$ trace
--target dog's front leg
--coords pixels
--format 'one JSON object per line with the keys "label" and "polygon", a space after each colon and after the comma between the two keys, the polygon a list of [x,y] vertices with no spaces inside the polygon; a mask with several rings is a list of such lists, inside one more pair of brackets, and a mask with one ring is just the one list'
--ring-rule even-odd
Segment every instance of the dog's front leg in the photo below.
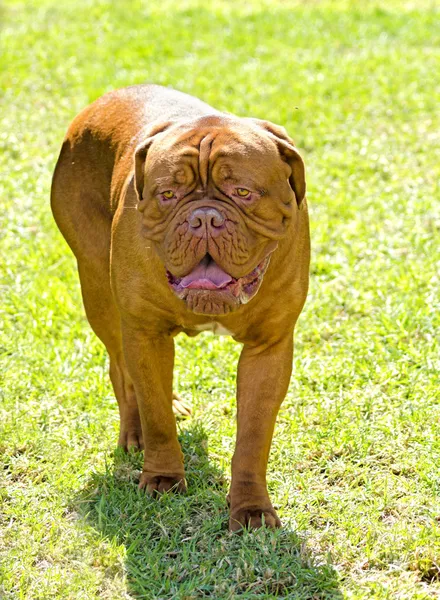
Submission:
{"label": "dog's front leg", "polygon": [[142,329],[131,327],[123,324],[123,346],[128,369],[134,385],[141,421],[144,444],[144,463],[139,485],[150,493],[159,493],[173,489],[180,491],[186,490],[182,452],[177,437],[176,423],[172,407],[173,396],[172,391],[174,356],[174,340],[165,334],[152,336]]}
{"label": "dog's front leg", "polygon": [[241,354],[238,367],[237,390],[237,419],[238,423],[236,447],[232,463],[232,479],[229,497],[230,507],[229,529],[233,531],[245,527],[257,528],[263,524],[263,515],[266,526],[279,527],[281,523],[271,503],[266,486],[266,472],[271,443],[277,414],[288,388],[292,368],[293,346],[293,335],[289,334],[276,343],[253,346],[245,345]]}

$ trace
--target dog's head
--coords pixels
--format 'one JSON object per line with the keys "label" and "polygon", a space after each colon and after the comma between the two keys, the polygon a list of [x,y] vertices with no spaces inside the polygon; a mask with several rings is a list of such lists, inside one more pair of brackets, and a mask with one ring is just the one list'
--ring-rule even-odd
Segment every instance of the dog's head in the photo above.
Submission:
{"label": "dog's head", "polygon": [[303,161],[284,129],[268,122],[219,115],[204,117],[187,123],[159,124],[150,129],[147,139],[137,148],[135,155],[135,184],[145,235],[154,242],[166,270],[170,286],[178,297],[185,301],[189,309],[197,313],[216,315],[225,314],[250,300],[258,291],[271,255],[286,232],[293,213],[305,197],[305,177]]}

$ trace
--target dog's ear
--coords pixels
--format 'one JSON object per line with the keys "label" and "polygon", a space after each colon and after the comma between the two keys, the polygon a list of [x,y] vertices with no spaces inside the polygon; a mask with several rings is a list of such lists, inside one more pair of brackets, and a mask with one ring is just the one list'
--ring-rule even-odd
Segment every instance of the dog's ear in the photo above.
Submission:
{"label": "dog's ear", "polygon": [[296,196],[297,205],[300,206],[306,194],[305,165],[302,158],[296,148],[293,141],[289,136],[284,128],[268,121],[256,119],[251,120],[270,134],[270,136],[277,145],[281,158],[291,167],[291,174],[289,178],[290,185]]}
{"label": "dog's ear", "polygon": [[162,122],[154,125],[147,133],[147,137],[142,143],[138,145],[135,151],[134,161],[135,163],[135,175],[134,179],[135,187],[139,202],[143,201],[143,193],[145,181],[145,162],[148,151],[155,139],[157,135],[165,131],[171,124],[170,122]]}

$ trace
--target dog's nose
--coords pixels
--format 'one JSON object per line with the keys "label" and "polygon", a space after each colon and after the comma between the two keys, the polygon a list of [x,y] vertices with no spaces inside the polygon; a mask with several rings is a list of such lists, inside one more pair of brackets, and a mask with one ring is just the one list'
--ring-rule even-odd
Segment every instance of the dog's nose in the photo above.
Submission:
{"label": "dog's nose", "polygon": [[225,221],[224,217],[217,209],[210,207],[201,207],[193,211],[188,219],[189,226],[194,235],[202,237],[208,233],[216,235],[223,226]]}

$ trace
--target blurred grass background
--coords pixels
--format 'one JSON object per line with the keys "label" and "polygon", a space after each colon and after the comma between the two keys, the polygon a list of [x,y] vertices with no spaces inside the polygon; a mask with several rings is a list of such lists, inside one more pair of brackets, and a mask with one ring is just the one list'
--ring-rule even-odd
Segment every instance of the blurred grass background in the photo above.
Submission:
{"label": "blurred grass background", "polygon": [[[440,65],[439,2],[288,0],[144,2],[7,0],[0,9],[0,461],[0,597],[9,599],[108,598],[182,599],[283,598],[314,600],[328,598],[428,599],[440,597],[439,289]],[[74,260],[51,219],[48,199],[51,175],[67,125],[80,109],[108,90],[143,81],[169,85],[199,97],[226,112],[269,119],[286,127],[303,153],[308,169],[308,196],[311,209],[313,254],[310,296],[297,328],[294,376],[279,418],[270,464],[269,486],[285,530],[233,536],[227,533],[226,491],[235,430],[235,371],[239,348],[231,340],[204,334],[195,339],[177,338],[175,388],[193,405],[194,417],[180,425],[190,487],[188,496],[151,501],[137,491],[135,481],[141,456],[115,453],[118,419],[104,352],[84,318]]]}

